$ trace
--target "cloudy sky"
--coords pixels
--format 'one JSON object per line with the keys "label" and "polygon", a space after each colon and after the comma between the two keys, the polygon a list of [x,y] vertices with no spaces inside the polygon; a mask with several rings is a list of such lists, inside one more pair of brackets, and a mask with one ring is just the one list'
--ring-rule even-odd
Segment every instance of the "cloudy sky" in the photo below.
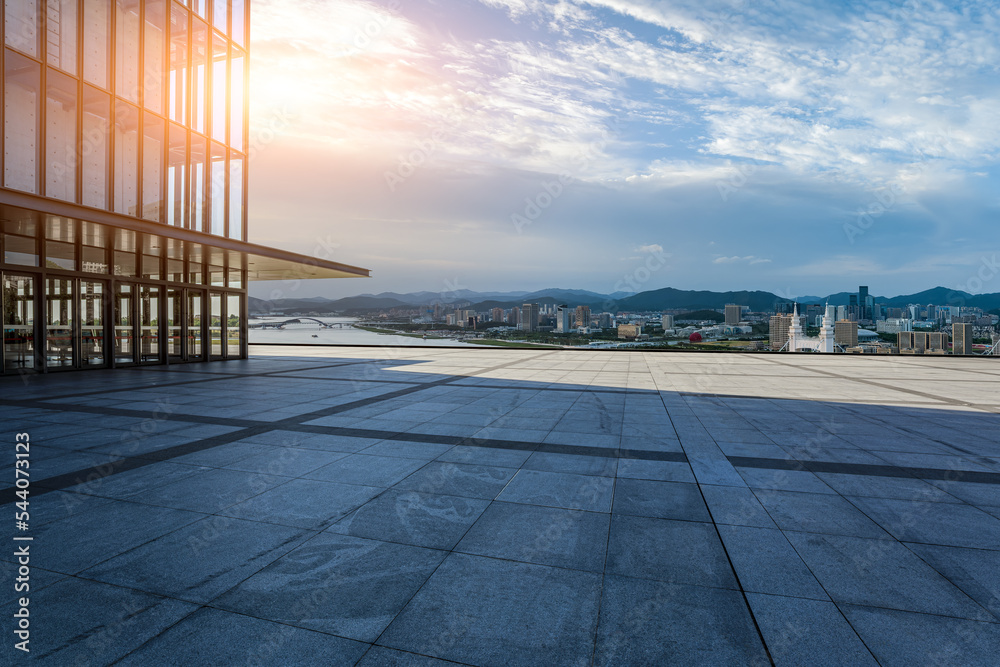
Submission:
{"label": "cloudy sky", "polygon": [[583,288],[603,293],[675,287],[685,289],[762,289],[786,296],[853,290],[866,283],[877,296],[910,293],[938,285],[978,292],[1000,292],[998,223],[1000,219],[1000,10],[995,2],[844,2],[795,0],[255,0],[252,11],[251,240],[372,269],[373,279],[257,284],[255,296],[338,296],[386,291],[532,290],[550,287]]}

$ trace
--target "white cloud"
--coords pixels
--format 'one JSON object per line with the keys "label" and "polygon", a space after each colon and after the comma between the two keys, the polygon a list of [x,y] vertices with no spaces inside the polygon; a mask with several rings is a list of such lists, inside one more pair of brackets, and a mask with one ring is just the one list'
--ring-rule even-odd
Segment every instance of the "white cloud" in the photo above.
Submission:
{"label": "white cloud", "polygon": [[727,264],[746,263],[751,265],[772,263],[771,259],[762,258],[751,255],[747,256],[733,256],[729,257],[725,256],[721,256],[713,259],[713,264]]}

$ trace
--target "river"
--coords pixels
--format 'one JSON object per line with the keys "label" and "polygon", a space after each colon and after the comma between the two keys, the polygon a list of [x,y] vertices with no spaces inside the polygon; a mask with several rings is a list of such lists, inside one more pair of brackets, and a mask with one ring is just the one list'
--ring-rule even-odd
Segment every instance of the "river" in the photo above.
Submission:
{"label": "river", "polygon": [[[398,335],[375,333],[347,326],[339,328],[321,328],[315,321],[305,320],[300,323],[287,324],[284,329],[265,329],[253,328],[249,329],[248,342],[255,344],[300,344],[333,345],[428,346],[466,347],[472,344],[450,339],[424,339]],[[339,323],[350,324],[358,321],[354,318],[340,317],[318,317],[314,319],[327,323]],[[269,317],[265,320],[250,317],[249,322],[250,327],[266,322],[282,321],[293,317]]]}

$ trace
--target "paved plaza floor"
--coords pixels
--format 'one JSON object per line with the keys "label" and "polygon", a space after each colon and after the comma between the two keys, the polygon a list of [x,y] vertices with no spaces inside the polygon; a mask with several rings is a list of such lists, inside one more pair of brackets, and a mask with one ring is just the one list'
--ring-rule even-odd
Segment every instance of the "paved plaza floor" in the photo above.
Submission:
{"label": "paved plaza floor", "polygon": [[[14,545],[30,544],[30,659],[60,665],[218,665],[222,664],[427,665],[996,665],[1000,641],[1000,363],[984,358],[709,354],[490,349],[252,347],[249,361],[0,378],[6,544],[0,552],[4,613],[2,664],[25,662],[13,636],[18,568]],[[30,528],[15,530],[14,438],[19,431],[30,434]]]}

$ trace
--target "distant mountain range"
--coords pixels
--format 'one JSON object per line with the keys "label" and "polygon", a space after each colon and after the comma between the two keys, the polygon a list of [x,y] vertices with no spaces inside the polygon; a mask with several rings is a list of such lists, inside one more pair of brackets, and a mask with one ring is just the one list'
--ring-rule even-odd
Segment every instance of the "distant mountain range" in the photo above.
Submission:
{"label": "distant mountain range", "polygon": [[[631,294],[620,292],[606,295],[583,290],[553,288],[532,292],[476,292],[463,289],[439,293],[431,292],[367,294],[333,300],[319,297],[266,300],[249,297],[250,313],[310,312],[356,314],[398,308],[409,309],[437,304],[462,307],[480,311],[498,307],[508,309],[525,303],[583,305],[597,311],[637,311],[721,309],[729,303],[746,306],[753,311],[768,311],[783,303],[789,303],[794,300],[763,291],[737,291],[723,292],[682,290],[666,288]],[[891,297],[875,297],[875,302],[891,307],[904,307],[910,304],[960,305],[991,310],[1000,308],[1000,293],[974,295],[941,286],[914,294]],[[841,292],[824,297],[804,296],[793,299],[801,304],[849,305],[850,292]]]}

